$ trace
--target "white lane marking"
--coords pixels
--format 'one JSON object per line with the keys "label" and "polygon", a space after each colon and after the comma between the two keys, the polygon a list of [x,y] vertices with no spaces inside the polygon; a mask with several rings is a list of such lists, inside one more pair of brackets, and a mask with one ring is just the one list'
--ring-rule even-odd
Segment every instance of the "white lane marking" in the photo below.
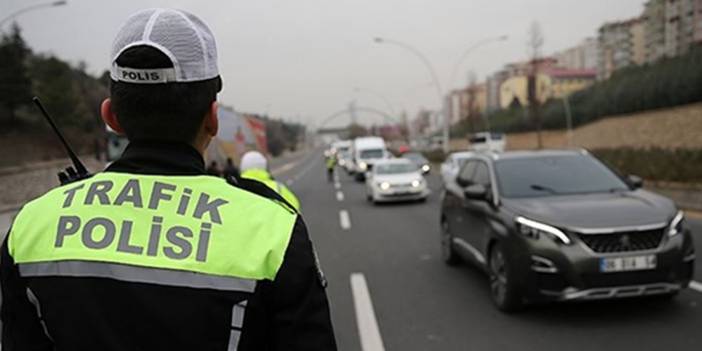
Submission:
{"label": "white lane marking", "polygon": [[344,200],[344,196],[343,192],[339,191],[336,192],[336,197],[338,201],[342,201]]}
{"label": "white lane marking", "polygon": [[305,168],[290,179],[288,185],[291,185],[296,182],[303,176],[311,169],[316,166],[317,163],[319,159],[313,155],[307,159],[312,159],[313,161],[314,162],[309,162]]}
{"label": "white lane marking", "polygon": [[279,175],[291,169],[297,165],[298,163],[298,161],[294,161],[287,163],[271,171],[271,174],[275,175]]}
{"label": "white lane marking", "polygon": [[350,277],[352,293],[353,297],[358,329],[361,343],[361,349],[364,351],[385,351],[377,322],[372,302],[365,277],[360,273],[353,273]]}
{"label": "white lane marking", "polygon": [[338,181],[334,183],[335,190],[336,188],[337,190],[341,188],[341,185]]}
{"label": "white lane marking", "polygon": [[351,227],[351,223],[349,214],[347,210],[341,210],[339,213],[340,225],[343,230],[349,230]]}
{"label": "white lane marking", "polygon": [[690,281],[689,285],[689,289],[690,288],[698,292],[701,292],[702,294],[702,283],[701,283],[694,281]]}

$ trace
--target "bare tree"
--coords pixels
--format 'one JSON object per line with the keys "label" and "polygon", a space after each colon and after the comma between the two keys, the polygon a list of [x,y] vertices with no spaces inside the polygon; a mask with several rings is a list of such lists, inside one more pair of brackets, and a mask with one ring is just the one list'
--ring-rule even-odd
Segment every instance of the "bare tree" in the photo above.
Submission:
{"label": "bare tree", "polygon": [[467,76],[467,83],[466,92],[465,96],[467,101],[465,101],[465,117],[463,117],[467,120],[469,127],[469,131],[472,133],[476,131],[474,124],[476,120],[476,111],[477,79],[476,72],[470,71]]}
{"label": "bare tree", "polygon": [[540,102],[538,96],[538,88],[537,84],[538,79],[539,67],[541,59],[541,50],[544,43],[544,36],[538,21],[533,21],[528,32],[528,39],[527,43],[530,57],[530,67],[528,77],[527,90],[530,116],[535,124],[537,135],[537,145],[540,150],[543,146],[542,133],[542,124],[540,112]]}

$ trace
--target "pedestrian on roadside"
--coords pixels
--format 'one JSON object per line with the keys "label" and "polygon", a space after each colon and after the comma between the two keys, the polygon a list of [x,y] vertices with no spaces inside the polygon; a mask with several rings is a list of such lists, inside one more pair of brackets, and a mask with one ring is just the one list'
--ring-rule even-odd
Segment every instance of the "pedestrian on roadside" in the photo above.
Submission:
{"label": "pedestrian on roadside", "polygon": [[268,162],[264,155],[257,151],[250,151],[243,155],[241,162],[241,169],[242,173],[241,177],[261,182],[281,195],[296,211],[300,211],[300,203],[298,199],[290,189],[280,182],[275,180],[268,170]]}
{"label": "pedestrian on roadside", "polygon": [[121,28],[113,44],[110,65],[110,97],[102,103],[101,117],[114,131],[131,141],[123,154],[102,173],[61,186],[26,204],[20,211],[0,251],[0,285],[2,293],[2,350],[124,351],[129,350],[275,350],[336,350],[324,280],[302,216],[287,206],[279,194],[257,181],[241,179],[236,185],[207,175],[203,155],[218,130],[216,97],[222,86],[217,64],[217,53],[213,34],[202,20],[187,12],[169,9],[149,9],[133,14]]}
{"label": "pedestrian on roadside", "polygon": [[207,174],[213,176],[218,177],[222,176],[222,172],[218,165],[218,164],[214,159],[207,168],[206,171]]}
{"label": "pedestrian on roadside", "polygon": [[234,163],[232,158],[228,157],[226,161],[226,165],[223,171],[223,175],[226,179],[227,178],[233,177],[235,179],[239,179],[240,177],[240,172],[239,170]]}

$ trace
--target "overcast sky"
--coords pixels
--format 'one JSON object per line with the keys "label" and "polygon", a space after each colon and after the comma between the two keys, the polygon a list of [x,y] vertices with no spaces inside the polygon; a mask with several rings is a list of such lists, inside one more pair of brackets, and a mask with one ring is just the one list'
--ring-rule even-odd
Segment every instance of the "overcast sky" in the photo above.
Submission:
{"label": "overcast sky", "polygon": [[[67,6],[37,10],[17,17],[26,39],[33,50],[52,54],[75,63],[85,60],[91,73],[97,74],[108,68],[110,44],[120,25],[132,12],[149,7],[173,7],[187,10],[203,18],[213,31],[218,42],[220,71],[225,85],[219,101],[242,111],[264,113],[315,123],[342,109],[354,98],[359,105],[384,110],[391,109],[378,95],[384,96],[395,110],[407,110],[412,117],[420,107],[435,108],[440,104],[428,71],[416,57],[398,47],[374,44],[373,37],[380,36],[406,42],[424,53],[436,70],[444,90],[466,82],[467,71],[472,70],[482,79],[506,63],[527,58],[527,30],[533,21],[540,21],[545,37],[544,53],[550,53],[572,46],[589,36],[594,36],[602,22],[629,18],[640,14],[644,0],[308,0],[187,0],[173,1],[143,0],[68,0]],[[461,64],[458,77],[449,77],[457,60],[468,47],[483,39],[508,34],[509,40],[484,46],[474,52]],[[0,0],[0,18],[26,6],[43,1]],[[362,116],[362,120],[373,121],[373,116]]]}

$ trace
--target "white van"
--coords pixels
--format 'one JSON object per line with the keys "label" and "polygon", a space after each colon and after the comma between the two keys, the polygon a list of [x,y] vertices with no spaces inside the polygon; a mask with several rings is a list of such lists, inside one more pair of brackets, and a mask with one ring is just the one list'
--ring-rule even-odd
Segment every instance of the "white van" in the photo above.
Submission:
{"label": "white van", "polygon": [[361,137],[354,139],[351,150],[353,165],[352,169],[357,181],[361,181],[365,180],[365,173],[370,170],[376,161],[382,159],[389,158],[390,154],[383,139],[379,137]]}

